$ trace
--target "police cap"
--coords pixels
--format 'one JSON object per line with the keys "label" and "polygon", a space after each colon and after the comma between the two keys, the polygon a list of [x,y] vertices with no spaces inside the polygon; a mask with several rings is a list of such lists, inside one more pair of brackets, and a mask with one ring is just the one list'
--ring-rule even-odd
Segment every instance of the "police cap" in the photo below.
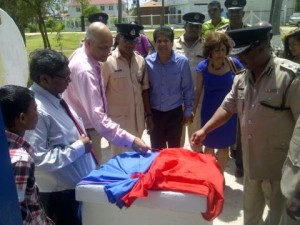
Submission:
{"label": "police cap", "polygon": [[233,40],[234,44],[233,48],[231,52],[232,55],[236,55],[240,54],[244,52],[251,47],[255,45],[268,39],[268,34],[271,30],[273,26],[252,26],[254,27],[249,27],[228,31],[227,33],[232,40]]}
{"label": "police cap", "polygon": [[182,19],[188,23],[198,25],[200,25],[204,23],[205,15],[201,14],[203,13],[193,12],[189,12],[191,13],[187,13],[183,15]]}
{"label": "police cap", "polygon": [[106,13],[96,13],[94,14],[93,14],[88,17],[88,21],[91,23],[96,22],[101,22],[105,24],[107,24],[108,16]]}
{"label": "police cap", "polygon": [[144,27],[139,25],[127,23],[121,23],[119,24],[115,24],[116,28],[117,26],[117,31],[120,35],[123,38],[129,41],[136,41],[139,36],[140,32],[140,30],[143,30],[144,28]]}
{"label": "police cap", "polygon": [[221,9],[221,5],[219,1],[212,1],[208,4],[208,8],[212,9],[215,8]]}
{"label": "police cap", "polygon": [[234,10],[241,9],[239,10],[243,9],[246,4],[246,0],[226,0],[224,4],[227,9],[230,10]]}

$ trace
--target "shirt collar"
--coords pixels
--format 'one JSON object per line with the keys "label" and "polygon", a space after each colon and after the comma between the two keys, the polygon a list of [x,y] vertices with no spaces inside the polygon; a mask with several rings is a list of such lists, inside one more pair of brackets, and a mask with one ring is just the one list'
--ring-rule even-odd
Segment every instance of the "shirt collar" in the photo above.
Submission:
{"label": "shirt collar", "polygon": [[7,130],[5,130],[5,132],[8,143],[11,143],[10,148],[14,149],[23,148],[29,153],[33,152],[33,149],[30,144],[23,139],[24,138],[20,136]]}
{"label": "shirt collar", "polygon": [[38,84],[34,82],[32,86],[31,85],[31,89],[35,92],[36,92],[40,95],[45,98],[50,102],[57,108],[59,108],[61,106],[60,103],[61,97],[59,98],[56,97],[48,91],[42,87]]}
{"label": "shirt collar", "polygon": [[[171,62],[176,62],[175,57],[174,50],[172,50],[170,58],[169,57],[168,63]],[[154,53],[153,53],[155,61],[156,62],[160,63],[159,56],[158,58],[158,53],[156,52]]]}

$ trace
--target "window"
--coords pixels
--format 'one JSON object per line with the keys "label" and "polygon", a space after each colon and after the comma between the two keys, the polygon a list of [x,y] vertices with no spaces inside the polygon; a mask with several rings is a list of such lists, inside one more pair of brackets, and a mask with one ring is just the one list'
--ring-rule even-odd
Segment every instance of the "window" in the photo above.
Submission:
{"label": "window", "polygon": [[80,7],[76,7],[76,12],[81,12],[81,8]]}
{"label": "window", "polygon": [[101,5],[100,8],[103,12],[105,10],[105,6],[103,5]]}
{"label": "window", "polygon": [[109,10],[113,10],[113,5],[110,5],[109,8]]}

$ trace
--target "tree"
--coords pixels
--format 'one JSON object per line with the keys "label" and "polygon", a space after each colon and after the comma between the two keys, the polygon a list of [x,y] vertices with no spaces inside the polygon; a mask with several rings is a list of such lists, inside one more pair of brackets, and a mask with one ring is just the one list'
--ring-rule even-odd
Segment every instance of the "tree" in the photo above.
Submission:
{"label": "tree", "polygon": [[118,0],[118,23],[122,23],[122,0]]}
{"label": "tree", "polygon": [[20,31],[23,38],[25,44],[26,44],[25,37],[25,28],[28,23],[33,19],[33,15],[31,11],[23,1],[2,0],[0,0],[0,1],[0,7],[10,15],[18,27]]}
{"label": "tree", "polygon": [[53,9],[58,9],[60,4],[67,0],[0,0],[0,7],[2,8],[12,17],[19,28],[25,43],[25,28],[27,24],[31,21],[36,22],[37,24],[43,40],[44,48],[51,48],[50,43],[48,38],[46,26],[44,21],[51,12],[56,11]]}
{"label": "tree", "polygon": [[271,8],[270,19],[270,23],[271,23],[273,27],[272,30],[274,35],[276,35],[280,34],[280,22],[281,14],[282,4],[283,0],[272,0]]}
{"label": "tree", "polygon": [[90,0],[74,0],[74,2],[76,2],[80,4],[81,10],[81,30],[84,31],[85,31],[85,26],[84,13],[85,9],[90,5]]}
{"label": "tree", "polygon": [[295,7],[295,11],[298,12],[300,11],[300,0],[296,0]]}

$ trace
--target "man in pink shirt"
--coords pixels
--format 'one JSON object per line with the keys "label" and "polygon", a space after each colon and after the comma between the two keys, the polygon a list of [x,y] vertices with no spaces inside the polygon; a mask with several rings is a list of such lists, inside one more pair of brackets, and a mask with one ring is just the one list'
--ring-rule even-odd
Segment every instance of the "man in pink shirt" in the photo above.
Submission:
{"label": "man in pink shirt", "polygon": [[100,22],[93,22],[88,28],[84,45],[73,53],[70,58],[69,67],[71,71],[71,80],[72,80],[67,89],[63,94],[63,97],[82,118],[85,128],[93,143],[93,147],[96,151],[98,162],[101,163],[101,147],[100,142],[101,136],[105,137],[111,143],[120,147],[131,148],[136,151],[145,152],[150,148],[140,138],[136,137],[120,128],[119,124],[112,121],[107,115],[107,105],[101,70],[101,64],[98,62],[105,62],[110,52],[113,41],[112,35],[108,27],[104,24]]}

